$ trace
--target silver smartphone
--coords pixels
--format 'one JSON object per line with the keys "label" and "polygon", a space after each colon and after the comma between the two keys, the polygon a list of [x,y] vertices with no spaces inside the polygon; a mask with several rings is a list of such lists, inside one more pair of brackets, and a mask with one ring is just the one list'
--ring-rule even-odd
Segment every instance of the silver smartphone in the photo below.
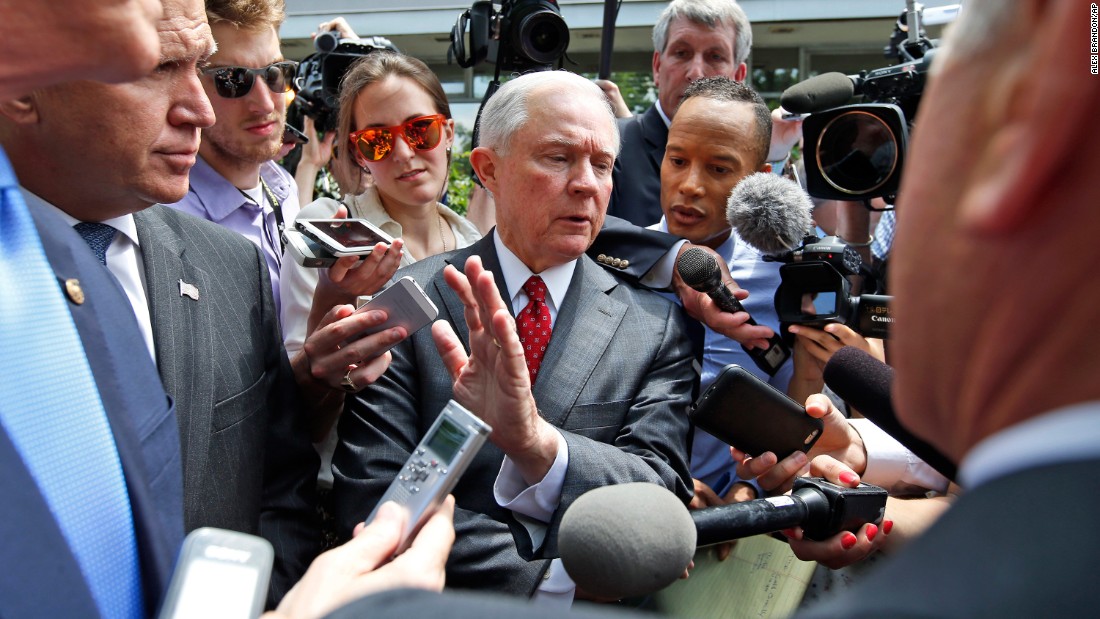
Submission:
{"label": "silver smartphone", "polygon": [[377,309],[384,310],[387,314],[387,320],[379,325],[368,329],[351,339],[356,339],[399,326],[403,327],[409,336],[433,321],[438,316],[438,309],[415,280],[407,276],[401,278],[357,308],[356,313]]}
{"label": "silver smartphone", "polygon": [[233,531],[213,528],[202,528],[192,531],[185,539],[158,619],[183,619],[199,617],[206,619],[255,619],[263,612],[274,555],[272,545],[263,538]]}
{"label": "silver smartphone", "polygon": [[330,253],[315,241],[296,230],[285,230],[283,234],[284,241],[288,250],[292,255],[297,263],[304,267],[311,268],[326,268],[334,264],[337,258]]}
{"label": "silver smartphone", "polygon": [[294,224],[304,234],[317,242],[333,255],[338,257],[351,256],[359,256],[371,253],[377,243],[391,244],[395,240],[379,228],[364,219],[297,219]]}
{"label": "silver smartphone", "polygon": [[[432,512],[452,490],[493,429],[472,413],[451,399],[420,442],[378,503],[393,501],[406,510],[409,516],[398,547],[398,554],[406,549],[412,536],[422,524],[426,515]],[[377,505],[365,521],[369,525],[378,510]]]}

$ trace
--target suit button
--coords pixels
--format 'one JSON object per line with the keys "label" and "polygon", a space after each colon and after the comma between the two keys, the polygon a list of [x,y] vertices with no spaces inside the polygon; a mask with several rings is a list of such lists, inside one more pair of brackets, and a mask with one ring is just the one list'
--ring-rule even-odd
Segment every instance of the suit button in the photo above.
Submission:
{"label": "suit button", "polygon": [[626,269],[629,265],[629,261],[627,260],[622,260],[621,264],[621,268]]}

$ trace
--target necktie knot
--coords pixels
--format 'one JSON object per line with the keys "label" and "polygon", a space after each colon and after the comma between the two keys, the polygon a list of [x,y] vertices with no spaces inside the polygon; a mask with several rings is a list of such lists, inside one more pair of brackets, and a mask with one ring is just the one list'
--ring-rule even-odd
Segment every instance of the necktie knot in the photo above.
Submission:
{"label": "necktie knot", "polygon": [[523,290],[531,300],[540,303],[545,303],[547,288],[540,276],[535,275],[528,279],[523,286]]}
{"label": "necktie knot", "polygon": [[82,222],[74,226],[74,228],[89,246],[100,262],[106,267],[106,254],[118,230],[107,224],[87,222]]}

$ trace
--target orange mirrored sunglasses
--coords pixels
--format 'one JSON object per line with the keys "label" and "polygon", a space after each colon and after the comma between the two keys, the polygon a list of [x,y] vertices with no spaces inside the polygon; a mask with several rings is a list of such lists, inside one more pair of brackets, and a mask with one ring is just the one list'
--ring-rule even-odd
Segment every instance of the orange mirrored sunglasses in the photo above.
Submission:
{"label": "orange mirrored sunglasses", "polygon": [[380,161],[388,156],[395,146],[395,139],[399,134],[412,149],[423,151],[432,150],[439,145],[443,132],[442,127],[446,119],[441,113],[413,118],[400,125],[391,127],[371,127],[353,132],[348,136],[353,147],[352,151],[357,162],[362,166],[366,164]]}

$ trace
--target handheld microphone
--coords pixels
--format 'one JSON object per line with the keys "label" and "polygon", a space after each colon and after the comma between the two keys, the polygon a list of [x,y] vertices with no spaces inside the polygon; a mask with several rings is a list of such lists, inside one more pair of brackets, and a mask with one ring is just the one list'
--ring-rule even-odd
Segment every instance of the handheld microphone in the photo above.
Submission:
{"label": "handheld microphone", "polygon": [[692,560],[696,546],[696,528],[685,506],[675,494],[656,484],[637,482],[605,486],[583,493],[565,512],[558,530],[558,548],[566,571],[581,590],[615,599],[647,594],[670,585],[681,576]]}
{"label": "handheld microphone", "polygon": [[[694,247],[684,252],[677,261],[677,270],[682,280],[693,289],[708,295],[722,311],[730,313],[745,311],[742,305],[723,283],[719,264],[713,255],[698,247]],[[770,376],[775,374],[787,359],[791,356],[791,352],[778,333],[774,333],[767,341],[768,345],[765,349],[742,347],[754,362],[759,367]],[[751,325],[757,324],[751,316],[746,322]]]}
{"label": "handheld microphone", "polygon": [[819,478],[798,478],[792,494],[690,511],[671,492],[656,484],[636,483],[602,487],[584,494],[567,509],[559,529],[559,548],[564,567],[579,588],[598,595],[616,598],[646,595],[673,583],[688,566],[696,548],[801,525],[808,539],[824,540],[843,530],[855,530],[867,522],[879,523],[883,519],[887,493],[883,489],[865,484],[852,488],[837,486]]}
{"label": "handheld microphone", "polygon": [[830,72],[809,78],[786,89],[781,96],[781,106],[794,114],[815,113],[843,105],[849,102],[860,89],[862,79],[857,76],[850,76],[837,72]]}
{"label": "handheld microphone", "polygon": [[860,349],[846,346],[837,351],[826,364],[823,373],[825,383],[836,393],[879,427],[947,478],[954,481],[957,474],[957,465],[940,451],[902,426],[896,416],[892,402],[891,389],[894,376],[893,369]]}
{"label": "handheld microphone", "polygon": [[727,220],[743,241],[764,254],[774,256],[791,250],[800,245],[813,226],[812,214],[813,204],[808,195],[794,182],[778,175],[765,173],[754,173],[741,180],[732,191],[727,202]]}

